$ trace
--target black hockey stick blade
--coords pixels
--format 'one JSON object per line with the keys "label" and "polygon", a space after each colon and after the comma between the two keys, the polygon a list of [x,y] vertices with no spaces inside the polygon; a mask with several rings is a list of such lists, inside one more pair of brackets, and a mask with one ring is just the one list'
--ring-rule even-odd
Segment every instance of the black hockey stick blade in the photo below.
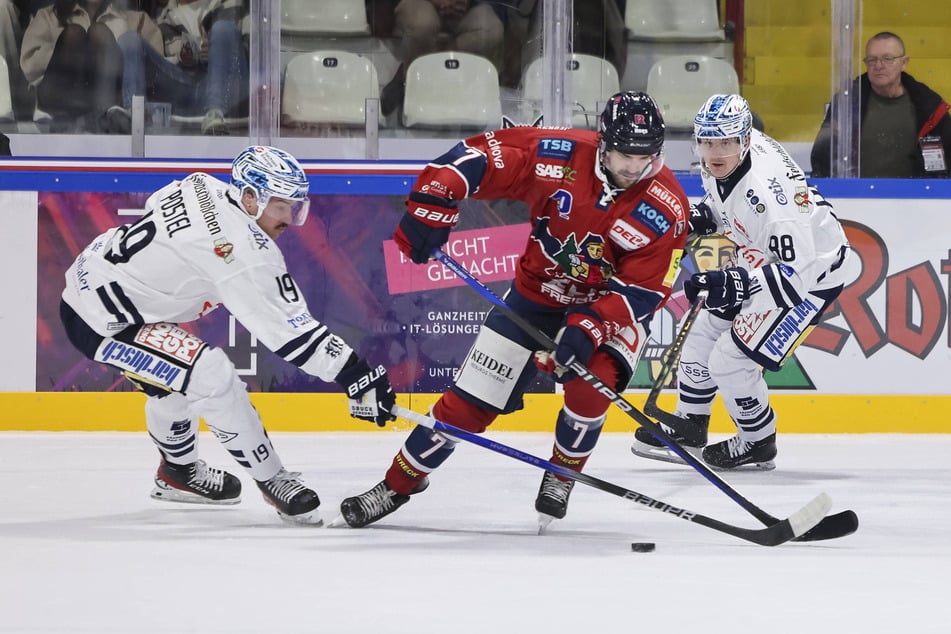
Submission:
{"label": "black hockey stick blade", "polygon": [[801,535],[796,537],[793,541],[802,542],[821,541],[839,538],[849,535],[857,531],[859,524],[858,517],[854,511],[847,510],[824,517],[818,524]]}
{"label": "black hockey stick blade", "polygon": [[804,534],[821,520],[832,506],[828,494],[822,493],[788,518],[780,520],[762,529],[749,529],[732,525],[685,509],[673,506],[665,502],[584,473],[574,471],[564,466],[514,448],[481,435],[475,434],[400,406],[393,406],[392,413],[427,428],[482,447],[600,490],[674,516],[762,546],[777,546]]}

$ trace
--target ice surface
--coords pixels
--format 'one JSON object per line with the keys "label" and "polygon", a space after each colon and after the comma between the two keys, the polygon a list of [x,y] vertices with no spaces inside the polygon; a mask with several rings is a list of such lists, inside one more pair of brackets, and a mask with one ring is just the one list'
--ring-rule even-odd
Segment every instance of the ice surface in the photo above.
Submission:
{"label": "ice surface", "polygon": [[[533,502],[542,471],[466,442],[433,477],[430,489],[378,524],[362,530],[300,527],[283,524],[213,437],[202,433],[201,452],[209,463],[230,468],[244,483],[243,503],[228,508],[161,503],[148,497],[158,456],[145,433],[0,433],[0,632],[178,633],[535,633],[864,633],[951,633],[951,435],[780,435],[776,471],[725,475],[745,497],[777,517],[785,517],[824,490],[833,497],[833,513],[851,507],[861,518],[859,533],[839,540],[763,548],[578,484],[566,517],[539,537]],[[300,471],[322,497],[325,521],[331,520],[341,499],[377,484],[406,434],[386,432],[341,434],[271,434],[287,468]],[[757,521],[690,468],[638,459],[629,453],[630,434],[605,434],[586,471],[600,478],[729,523],[757,528]],[[496,433],[494,439],[542,457],[550,454],[549,434]],[[630,542],[657,542],[655,553],[631,553]]]}

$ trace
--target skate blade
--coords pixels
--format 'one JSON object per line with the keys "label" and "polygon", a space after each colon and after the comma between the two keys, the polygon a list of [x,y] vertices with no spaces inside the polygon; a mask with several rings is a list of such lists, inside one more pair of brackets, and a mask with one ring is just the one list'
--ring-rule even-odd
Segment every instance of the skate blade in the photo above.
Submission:
{"label": "skate blade", "polygon": [[[688,465],[685,461],[666,447],[655,447],[647,444],[635,439],[630,449],[633,454],[644,458],[681,465]],[[684,447],[687,452],[699,459],[701,450],[700,448]]]}
{"label": "skate blade", "polygon": [[327,525],[328,528],[349,528],[349,525],[344,518],[342,514],[338,514],[337,516],[330,521]]}
{"label": "skate blade", "polygon": [[542,513],[538,513],[538,523],[537,534],[541,535],[545,534],[550,524],[556,519],[552,516]]}
{"label": "skate blade", "polygon": [[722,472],[733,472],[756,471],[773,471],[776,467],[775,462],[772,460],[765,461],[753,462],[745,464],[732,468],[725,468],[706,463],[713,471]]}
{"label": "skate blade", "polygon": [[300,526],[311,526],[318,527],[323,526],[323,520],[316,508],[315,510],[297,515],[289,515],[280,511],[276,511],[278,515],[285,523]]}
{"label": "skate blade", "polygon": [[237,505],[240,501],[240,496],[234,498],[217,500],[211,499],[197,494],[184,491],[170,487],[155,486],[150,495],[151,498],[160,501],[207,505]]}

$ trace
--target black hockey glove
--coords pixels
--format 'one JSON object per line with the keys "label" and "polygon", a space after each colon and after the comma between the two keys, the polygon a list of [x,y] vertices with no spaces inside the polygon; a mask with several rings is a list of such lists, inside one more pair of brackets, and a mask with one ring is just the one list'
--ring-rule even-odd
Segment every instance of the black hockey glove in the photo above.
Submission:
{"label": "black hockey glove", "polygon": [[450,232],[458,220],[459,215],[454,203],[450,200],[418,192],[410,192],[407,202],[407,212],[402,218],[394,235],[394,239],[400,251],[415,263],[420,264],[426,263],[430,258],[433,250],[443,246],[448,240]]}
{"label": "black hockey glove", "polygon": [[361,359],[345,368],[338,375],[335,380],[343,389],[348,396],[350,413],[352,417],[375,423],[382,428],[389,421],[395,420],[396,416],[390,412],[395,404],[395,395],[389,382],[386,369],[381,365],[371,369],[365,360]]}
{"label": "black hockey glove", "polygon": [[704,304],[707,309],[722,309],[740,306],[744,301],[750,297],[750,281],[749,274],[744,268],[734,267],[719,271],[712,271],[694,274],[684,284],[685,297],[692,303],[696,301],[700,291],[707,290],[707,295]]}
{"label": "black hockey glove", "polygon": [[719,232],[719,226],[716,218],[712,210],[707,204],[702,202],[690,206],[689,233],[692,236],[704,236]]}

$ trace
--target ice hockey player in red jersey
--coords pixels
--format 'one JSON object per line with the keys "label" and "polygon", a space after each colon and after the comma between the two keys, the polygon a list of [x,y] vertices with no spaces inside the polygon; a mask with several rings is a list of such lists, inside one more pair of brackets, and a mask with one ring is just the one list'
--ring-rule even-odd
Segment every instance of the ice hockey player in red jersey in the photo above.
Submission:
{"label": "ice hockey player in red jersey", "polygon": [[[486,132],[462,141],[427,166],[415,182],[394,238],[401,251],[415,263],[426,263],[434,249],[445,244],[459,217],[458,203],[465,198],[522,200],[529,206],[532,229],[505,301],[519,314],[559,343],[552,360],[540,364],[549,371],[580,361],[607,384],[623,390],[633,373],[653,314],[668,299],[688,235],[689,203],[683,190],[663,161],[665,126],[655,102],[645,93],[623,92],[612,97],[600,117],[598,131],[556,128],[518,127]],[[490,311],[455,381],[433,407],[434,417],[471,432],[482,433],[498,416],[522,408],[522,395],[537,372],[534,341],[498,310]],[[451,438],[419,426],[412,431],[380,483],[365,493],[342,500],[341,517],[351,527],[363,527],[389,514],[428,486],[428,475],[448,458],[456,445]],[[564,383],[564,405],[556,421],[552,460],[580,472],[598,441],[610,402],[581,378],[564,373],[556,379]],[[544,526],[552,518],[564,518],[573,483],[545,472],[534,504]],[[513,369],[504,376],[486,377],[487,359]]]}
{"label": "ice hockey player in red jersey", "polygon": [[289,523],[320,524],[318,495],[302,483],[299,473],[286,470],[248,396],[246,388],[226,354],[178,326],[223,306],[263,344],[306,373],[338,383],[350,398],[350,415],[382,425],[393,418],[388,411],[396,400],[383,367],[372,368],[339,337],[312,316],[300,290],[289,273],[275,239],[290,226],[304,224],[309,209],[308,178],[294,157],[276,148],[255,145],[242,151],[233,162],[230,184],[198,172],[156,191],[145,203],[146,214],[135,223],[112,228],[93,240],[67,271],[60,313],[68,338],[87,358],[119,369],[148,396],[145,408],[146,427],[161,456],[152,497],[159,500],[212,504],[239,503],[242,484],[237,477],[198,458],[197,418],[202,417],[219,441],[256,482],[265,499]]}

